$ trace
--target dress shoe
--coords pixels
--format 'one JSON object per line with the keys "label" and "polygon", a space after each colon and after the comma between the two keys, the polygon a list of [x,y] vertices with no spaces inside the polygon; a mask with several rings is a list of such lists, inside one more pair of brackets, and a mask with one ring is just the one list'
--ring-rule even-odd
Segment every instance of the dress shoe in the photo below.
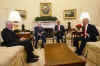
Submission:
{"label": "dress shoe", "polygon": [[81,54],[82,56],[82,53],[77,51],[75,53],[80,56]]}
{"label": "dress shoe", "polygon": [[75,51],[75,53],[78,53],[78,51]]}
{"label": "dress shoe", "polygon": [[27,60],[27,63],[37,62],[39,60],[37,59],[29,59],[31,60]]}
{"label": "dress shoe", "polygon": [[32,55],[32,58],[38,58],[40,57],[36,55]]}
{"label": "dress shoe", "polygon": [[41,47],[42,48],[44,48],[43,44]]}
{"label": "dress shoe", "polygon": [[80,56],[83,54],[81,53],[76,53]]}
{"label": "dress shoe", "polygon": [[37,49],[39,48],[35,46],[35,49]]}

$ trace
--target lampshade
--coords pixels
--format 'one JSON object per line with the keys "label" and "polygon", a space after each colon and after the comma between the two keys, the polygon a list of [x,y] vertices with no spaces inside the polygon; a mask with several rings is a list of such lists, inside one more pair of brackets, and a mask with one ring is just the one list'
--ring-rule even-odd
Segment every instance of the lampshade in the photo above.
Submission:
{"label": "lampshade", "polygon": [[80,16],[81,21],[85,18],[87,18],[90,22],[90,16],[88,12],[83,12]]}
{"label": "lampshade", "polygon": [[9,16],[8,19],[10,21],[16,22],[14,21],[18,22],[21,22],[21,17],[18,11],[11,11]]}

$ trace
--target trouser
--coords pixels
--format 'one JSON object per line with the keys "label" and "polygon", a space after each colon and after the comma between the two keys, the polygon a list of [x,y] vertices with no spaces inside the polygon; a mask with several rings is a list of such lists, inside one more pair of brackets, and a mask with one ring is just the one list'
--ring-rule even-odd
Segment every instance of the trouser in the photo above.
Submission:
{"label": "trouser", "polygon": [[34,42],[35,46],[36,49],[38,45],[36,44],[38,44],[38,40],[41,39],[42,39],[42,42],[41,47],[44,47],[45,42],[46,44],[46,39],[44,35],[40,36],[35,36],[35,44]]}
{"label": "trouser", "polygon": [[9,47],[14,46],[19,46],[17,45],[21,46],[19,45],[24,46],[25,49],[27,54],[27,60],[28,60],[32,59],[33,55],[32,50],[33,52],[33,48],[32,45],[31,40],[22,40],[24,41],[19,41],[7,42],[8,43],[4,42],[5,44],[4,45]]}
{"label": "trouser", "polygon": [[[78,49],[76,49],[76,53],[81,54],[82,54],[83,50],[85,47],[87,42],[96,42],[98,40],[94,39],[96,40],[90,39],[88,36],[87,38],[81,37],[75,37],[74,39],[73,37],[73,42],[74,46]],[[81,42],[80,44],[80,48],[79,45],[79,40]]]}
{"label": "trouser", "polygon": [[63,37],[64,36],[58,36],[57,34],[56,39],[57,43],[60,43],[60,39],[62,43],[64,42]]}
{"label": "trouser", "polygon": [[[76,48],[76,53],[81,54],[82,54],[83,50],[84,49],[87,42],[87,39],[85,38],[79,37],[77,37],[73,39],[73,43]],[[79,40],[81,42],[79,47]]]}

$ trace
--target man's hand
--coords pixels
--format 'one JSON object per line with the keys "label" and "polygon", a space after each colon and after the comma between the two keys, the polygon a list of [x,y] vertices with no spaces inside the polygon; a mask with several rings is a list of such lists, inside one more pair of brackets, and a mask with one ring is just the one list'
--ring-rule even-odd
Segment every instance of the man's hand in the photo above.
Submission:
{"label": "man's hand", "polygon": [[89,34],[87,33],[85,33],[85,38],[89,37]]}
{"label": "man's hand", "polygon": [[21,38],[19,39],[21,40],[25,40],[27,39],[23,37]]}
{"label": "man's hand", "polygon": [[84,38],[90,37],[89,36],[88,32],[87,34],[86,32],[85,35],[83,34],[80,35],[85,37]]}
{"label": "man's hand", "polygon": [[85,34],[88,38],[89,34],[88,33]]}
{"label": "man's hand", "polygon": [[40,36],[42,36],[42,34],[40,33],[37,34]]}

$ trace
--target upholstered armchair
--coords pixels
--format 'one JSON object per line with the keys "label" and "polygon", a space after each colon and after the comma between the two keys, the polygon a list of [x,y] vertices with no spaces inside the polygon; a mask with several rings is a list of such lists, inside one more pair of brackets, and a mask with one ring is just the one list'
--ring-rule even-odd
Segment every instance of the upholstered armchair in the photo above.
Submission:
{"label": "upholstered armchair", "polygon": [[86,46],[87,58],[87,59],[91,64],[92,62],[92,66],[99,66],[100,64],[100,41],[96,41],[98,42],[88,42]]}

